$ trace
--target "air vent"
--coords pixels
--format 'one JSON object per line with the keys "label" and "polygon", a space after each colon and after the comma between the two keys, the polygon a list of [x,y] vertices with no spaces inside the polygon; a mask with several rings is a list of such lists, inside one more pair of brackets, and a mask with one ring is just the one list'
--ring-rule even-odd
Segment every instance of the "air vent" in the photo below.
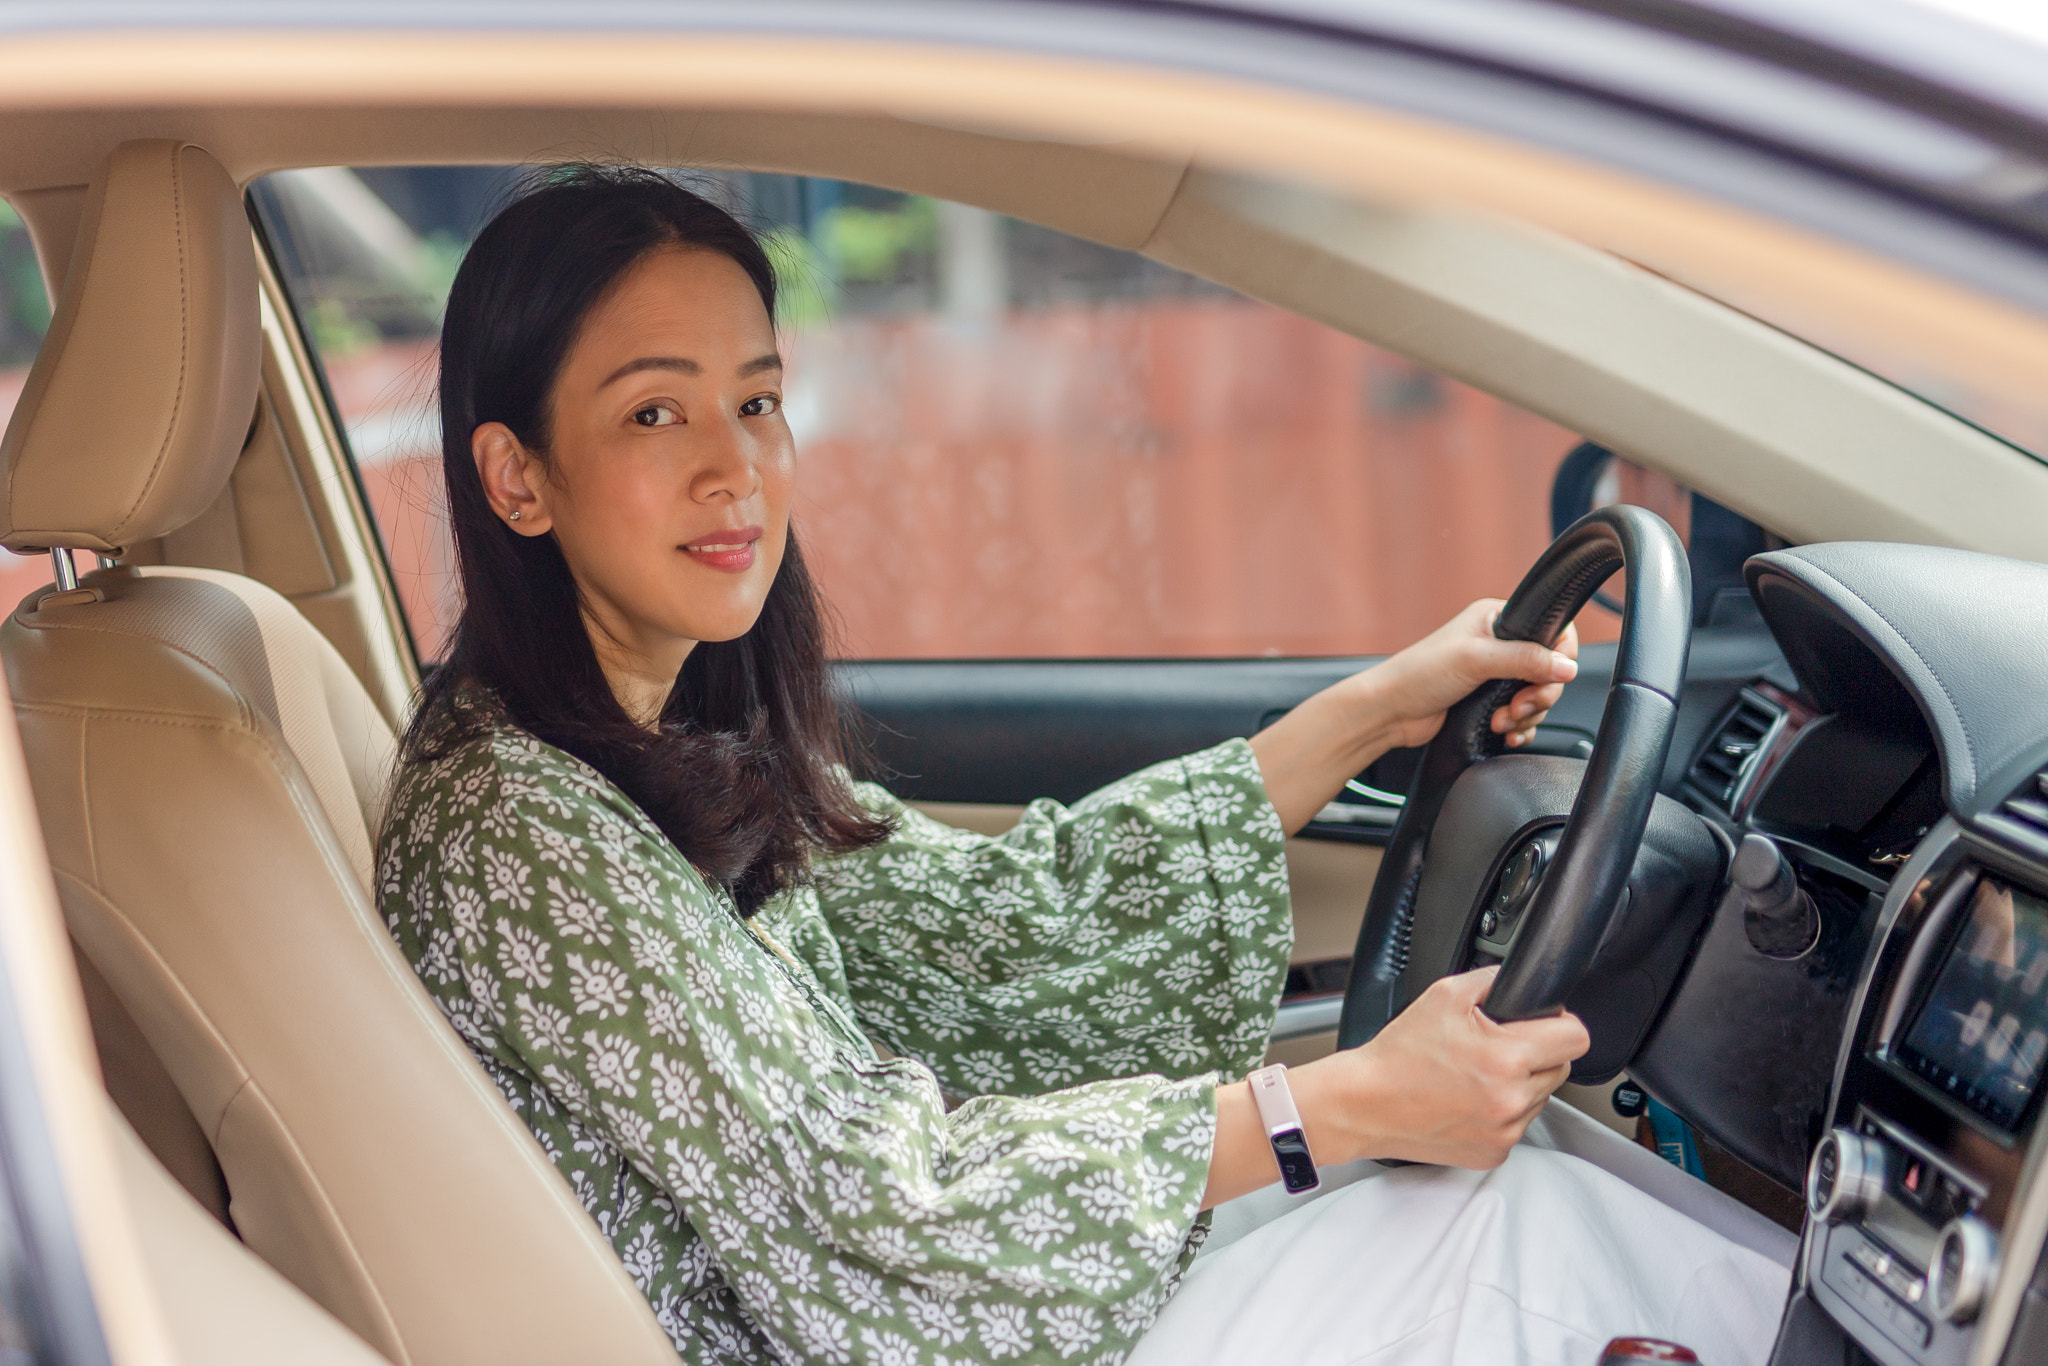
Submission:
{"label": "air vent", "polygon": [[2048,770],[2025,782],[1999,806],[1995,813],[1983,819],[1983,824],[2038,859],[2048,860]]}
{"label": "air vent", "polygon": [[1687,774],[1694,787],[1721,809],[1732,812],[1734,800],[1744,780],[1761,756],[1773,731],[1784,715],[1784,710],[1750,688],[1742,689],[1734,706],[1715,727]]}

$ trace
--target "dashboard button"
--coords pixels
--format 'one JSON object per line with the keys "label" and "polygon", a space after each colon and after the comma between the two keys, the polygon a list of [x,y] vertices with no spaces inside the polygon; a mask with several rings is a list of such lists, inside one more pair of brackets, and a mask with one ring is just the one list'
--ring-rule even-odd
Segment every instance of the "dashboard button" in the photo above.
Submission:
{"label": "dashboard button", "polygon": [[1540,844],[1532,842],[1521,850],[1502,877],[1500,889],[1500,903],[1504,906],[1521,899],[1531,888],[1542,866],[1543,852]]}
{"label": "dashboard button", "polygon": [[1917,1348],[1924,1348],[1931,1339],[1931,1326],[1925,1318],[1897,1298],[1888,1282],[1893,1278],[1874,1279],[1863,1270],[1874,1260],[1882,1261],[1866,1243],[1850,1254],[1850,1265],[1843,1268],[1838,1287],[1849,1292],[1862,1311],[1874,1321],[1891,1329],[1900,1339]]}
{"label": "dashboard button", "polygon": [[1904,1306],[1893,1303],[1889,1315],[1893,1327],[1912,1345],[1918,1348],[1926,1348],[1931,1338],[1931,1327],[1924,1318]]}

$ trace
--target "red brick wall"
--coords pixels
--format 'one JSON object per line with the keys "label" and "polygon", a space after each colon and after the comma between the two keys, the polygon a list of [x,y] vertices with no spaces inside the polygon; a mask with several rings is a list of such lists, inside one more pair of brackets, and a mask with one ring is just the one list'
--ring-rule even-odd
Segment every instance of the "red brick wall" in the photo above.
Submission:
{"label": "red brick wall", "polygon": [[792,369],[797,385],[822,360],[836,412],[827,433],[803,445],[798,521],[821,582],[844,619],[847,652],[868,657],[1331,654],[1390,651],[1426,632],[1475,596],[1506,594],[1548,540],[1549,481],[1574,435],[1462,385],[1440,381],[1391,354],[1277,309],[1228,300],[1022,314],[993,337],[956,334],[928,318],[858,322],[797,342]]}

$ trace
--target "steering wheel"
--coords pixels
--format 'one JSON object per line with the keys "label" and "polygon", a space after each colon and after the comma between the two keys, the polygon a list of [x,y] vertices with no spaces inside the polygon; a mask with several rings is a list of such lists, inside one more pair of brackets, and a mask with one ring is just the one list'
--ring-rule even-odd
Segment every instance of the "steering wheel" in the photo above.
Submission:
{"label": "steering wheel", "polygon": [[[1426,750],[1380,866],[1362,922],[1339,1027],[1339,1048],[1365,1043],[1436,978],[1462,969],[1475,953],[1497,953],[1504,961],[1483,1008],[1501,1022],[1555,1014],[1585,977],[1613,924],[1649,823],[1674,729],[1692,628],[1690,574],[1684,547],[1667,523],[1646,509],[1617,504],[1590,512],[1565,530],[1540,556],[1498,615],[1495,636],[1550,644],[1616,569],[1627,569],[1622,630],[1612,680],[1593,750],[1580,775],[1574,760],[1532,758],[1489,764],[1506,749],[1489,719],[1524,683],[1490,680],[1451,708]],[[1559,837],[1554,812],[1573,777],[1578,781]],[[1425,866],[1432,846],[1448,850],[1442,869]],[[1432,898],[1432,878],[1457,886]],[[1486,771],[1487,782],[1459,781]]]}

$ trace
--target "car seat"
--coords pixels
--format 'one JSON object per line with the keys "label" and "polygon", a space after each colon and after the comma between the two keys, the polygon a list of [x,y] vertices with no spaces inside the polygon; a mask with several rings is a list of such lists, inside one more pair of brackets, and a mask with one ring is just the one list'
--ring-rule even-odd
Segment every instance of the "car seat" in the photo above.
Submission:
{"label": "car seat", "polygon": [[[234,1226],[248,1245],[390,1360],[420,1366],[596,1361],[674,1366],[674,1348],[589,1215],[414,978],[375,910],[371,858],[394,736],[341,656],[279,594],[239,574],[172,566],[104,568],[75,580],[60,564],[53,587],[28,596],[0,628],[0,645],[56,883],[73,940],[140,1029],[218,1157]],[[92,187],[55,316],[0,449],[0,545],[20,553],[86,550],[108,557],[188,524],[220,496],[252,424],[262,345],[253,239],[236,183],[204,149],[172,140],[119,146]]]}

